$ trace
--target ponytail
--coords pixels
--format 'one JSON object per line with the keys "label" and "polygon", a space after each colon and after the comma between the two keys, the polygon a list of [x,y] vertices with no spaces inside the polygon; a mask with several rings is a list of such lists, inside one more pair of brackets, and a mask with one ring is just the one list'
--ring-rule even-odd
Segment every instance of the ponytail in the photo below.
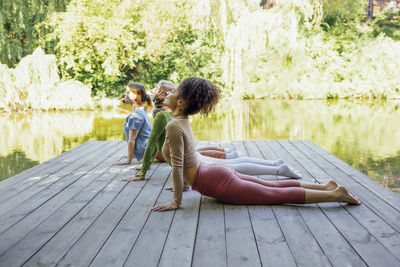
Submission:
{"label": "ponytail", "polygon": [[132,93],[134,93],[136,96],[135,102],[139,105],[145,107],[145,109],[149,109],[152,108],[152,102],[150,96],[146,94],[146,90],[144,86],[142,84],[138,83],[131,83],[127,85],[129,86],[128,87]]}
{"label": "ponytail", "polygon": [[150,96],[146,94],[144,98],[142,103],[145,102],[145,104],[143,105],[145,108],[146,109],[151,109],[153,107],[152,102]]}

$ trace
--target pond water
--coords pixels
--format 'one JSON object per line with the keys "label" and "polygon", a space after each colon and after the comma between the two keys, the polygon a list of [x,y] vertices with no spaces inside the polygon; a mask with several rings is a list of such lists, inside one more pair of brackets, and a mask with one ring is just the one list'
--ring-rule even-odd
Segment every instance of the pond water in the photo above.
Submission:
{"label": "pond water", "polygon": [[[262,140],[271,139],[310,140],[322,147],[396,193],[400,194],[400,101],[368,102],[335,101],[331,102],[324,101],[270,100],[230,101],[223,99],[215,112],[206,118],[195,116],[191,121],[196,140],[219,140],[223,141],[240,140]],[[130,107],[125,106],[117,111],[36,112],[28,113],[16,113],[0,116],[1,137],[0,142],[0,180],[5,179],[57,155],[89,140],[125,140],[122,126]]]}

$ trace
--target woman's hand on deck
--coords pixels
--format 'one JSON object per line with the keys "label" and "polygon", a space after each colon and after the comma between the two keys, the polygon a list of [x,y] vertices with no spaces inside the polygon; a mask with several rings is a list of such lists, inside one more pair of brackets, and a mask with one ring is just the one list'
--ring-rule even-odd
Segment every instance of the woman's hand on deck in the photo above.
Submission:
{"label": "woman's hand on deck", "polygon": [[141,165],[138,165],[130,167],[131,170],[139,170],[140,172],[141,168]]}
{"label": "woman's hand on deck", "polygon": [[133,178],[126,178],[122,179],[122,181],[129,182],[144,180],[144,176],[140,175],[137,175]]}
{"label": "woman's hand on deck", "polygon": [[161,212],[165,211],[174,210],[179,208],[179,205],[175,204],[172,202],[168,202],[154,207],[150,210],[154,211],[158,211]]}
{"label": "woman's hand on deck", "polygon": [[127,160],[125,161],[123,161],[116,164],[118,165],[127,165],[131,163],[132,162]]}
{"label": "woman's hand on deck", "polygon": [[[185,185],[183,189],[184,192],[188,191],[190,188],[190,186],[189,185]],[[173,192],[173,190],[174,192],[173,187],[167,187],[163,190],[167,190]]]}

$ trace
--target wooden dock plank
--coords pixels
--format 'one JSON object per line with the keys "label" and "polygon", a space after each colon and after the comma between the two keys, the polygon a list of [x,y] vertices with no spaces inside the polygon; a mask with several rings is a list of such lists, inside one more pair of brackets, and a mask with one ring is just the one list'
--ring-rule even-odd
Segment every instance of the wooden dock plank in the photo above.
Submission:
{"label": "wooden dock plank", "polygon": [[225,233],[225,220],[223,204],[212,198],[206,196],[202,196],[198,226],[196,239],[192,262],[192,266],[196,266],[200,267],[205,266],[227,266],[226,238]]}
{"label": "wooden dock plank", "polygon": [[[225,204],[224,208],[226,232],[227,262],[229,266],[261,266],[258,249],[255,238],[247,206],[239,205],[231,205]],[[233,144],[241,156],[248,156],[246,148],[241,141],[234,141]]]}
{"label": "wooden dock plank", "polygon": [[[15,243],[49,216],[66,202],[77,194],[83,188],[92,182],[101,173],[111,165],[107,163],[98,169],[94,168],[103,162],[119,148],[114,149],[108,149],[108,153],[104,153],[103,157],[99,157],[93,161],[89,168],[79,174],[79,180],[77,179],[66,187],[60,190],[55,190],[56,194],[52,194],[48,199],[46,194],[39,195],[45,197],[39,198],[40,205],[36,206],[29,206],[28,210],[23,210],[17,209],[16,213],[9,212],[14,215],[11,220],[5,220],[1,222],[1,226],[6,227],[8,222],[9,226],[7,230],[3,231],[0,235],[1,242],[0,245],[0,254],[4,253],[9,247]],[[35,204],[38,202],[30,200],[30,202]]]}
{"label": "wooden dock plank", "polygon": [[[260,257],[263,266],[296,266],[295,260],[289,248],[276,217],[271,206],[249,206],[249,212],[257,245],[259,249]],[[277,160],[278,158],[274,153],[264,142],[245,142],[245,146],[248,151],[250,157],[258,157],[271,160]],[[278,176],[272,175],[268,175],[269,178],[278,179]],[[268,156],[264,157],[264,152]],[[248,144],[252,143],[252,145]]]}
{"label": "wooden dock plank", "polygon": [[[399,210],[400,196],[392,193],[328,152],[308,141],[239,141],[229,142],[209,141],[197,142],[198,146],[235,146],[240,155],[274,160],[280,158],[301,172],[304,181],[321,183],[334,178],[363,200],[362,206],[353,206],[336,203],[327,203],[308,205],[285,205],[259,206],[225,205],[212,198],[202,196],[194,191],[184,192],[182,209],[165,213],[151,212],[151,206],[171,200],[172,193],[163,189],[171,184],[170,167],[163,163],[153,164],[148,172],[150,179],[133,183],[122,182],[121,178],[134,174],[128,167],[115,165],[124,151],[125,142],[88,142],[0,183],[0,266],[96,266],[317,266],[400,266],[400,214]],[[279,175],[258,176],[262,179],[283,179]]]}
{"label": "wooden dock plank", "polygon": [[191,190],[183,194],[182,204],[180,209],[176,210],[165,244],[160,260],[159,266],[190,266],[191,264],[194,246],[195,241],[201,196],[198,192]]}
{"label": "wooden dock plank", "polygon": [[116,227],[123,218],[128,210],[133,204],[146,184],[150,181],[151,177],[149,179],[132,183],[127,183],[121,192],[113,200],[99,216],[73,245],[69,250],[64,252],[64,256],[57,264],[61,266],[70,265],[83,265],[88,266],[96,256],[99,251],[112,233]]}
{"label": "wooden dock plank", "polygon": [[309,141],[303,141],[304,144],[308,146],[331,163],[331,164],[335,166],[363,185],[373,192],[389,204],[394,208],[400,211],[400,196],[393,192],[388,190],[366,175],[360,171],[354,168],[342,160],[336,157],[324,149]]}
{"label": "wooden dock plank", "polygon": [[[44,266],[55,265],[76,242],[83,234],[115,199],[125,188],[129,183],[122,182],[121,179],[133,174],[127,167],[112,166],[118,169],[116,177],[106,186],[104,190],[93,199],[90,203],[77,213],[75,217],[70,221],[48,242],[28,261],[26,265],[31,266],[37,266],[39,265]],[[148,172],[149,177],[153,174],[155,169],[158,167],[158,164],[153,164]],[[129,190],[125,190],[127,196],[131,197]],[[105,175],[111,175],[114,171],[112,170]],[[119,174],[118,171],[122,171]]]}
{"label": "wooden dock plank", "polygon": [[[124,265],[127,266],[149,266],[147,267],[158,266],[165,243],[175,212],[168,212],[164,213],[156,212],[151,212],[147,220],[136,241],[133,245],[133,247]],[[155,205],[158,205],[167,202],[171,200],[171,192],[163,189]],[[170,186],[171,182],[171,175],[169,175],[165,188]]]}
{"label": "wooden dock plank", "polygon": [[59,155],[48,160],[31,168],[24,171],[0,182],[0,195],[8,191],[10,186],[29,181],[29,177],[30,177],[42,172],[51,166],[62,161],[66,159],[70,158],[70,155],[74,155],[80,151],[84,150],[92,144],[90,143],[95,143],[92,141],[88,141],[83,144],[76,147]]}
{"label": "wooden dock plank", "polygon": [[151,211],[150,208],[153,206],[162,190],[170,172],[170,167],[166,164],[161,164],[143,188],[133,204],[127,211],[124,216],[115,228],[110,236],[99,251],[94,259],[91,263],[92,266],[98,266],[102,265],[109,266],[119,266],[123,265],[128,256],[131,249],[146,221]]}
{"label": "wooden dock plank", "polygon": [[[76,159],[70,163],[60,164],[61,168],[60,168],[55,172],[50,175],[46,175],[49,173],[43,172],[46,174],[28,178],[28,183],[21,183],[21,190],[18,189],[18,185],[15,186],[17,192],[5,201],[0,204],[0,216],[5,213],[18,207],[21,203],[25,203],[32,197],[36,195],[43,190],[51,187],[52,186],[57,186],[63,183],[64,181],[59,182],[65,177],[67,177],[66,181],[71,177],[67,176],[80,168],[84,170],[85,164],[91,160],[92,158],[96,158],[96,156],[90,153],[86,153],[82,154],[78,152],[76,157],[76,154],[71,158]],[[96,150],[97,148],[101,148],[101,143],[95,143],[94,148],[88,152]],[[106,146],[110,146],[109,142]],[[33,181],[33,184],[29,183]]]}
{"label": "wooden dock plank", "polygon": [[[373,236],[375,238],[395,257],[399,260],[400,256],[400,236],[399,232],[392,228],[392,226],[390,225],[381,218],[367,205],[363,204],[356,208],[346,205],[342,206],[362,225],[358,227],[363,227],[367,230],[369,235]],[[311,158],[315,160],[321,164],[321,168],[324,168],[324,160],[317,155],[302,143],[298,142],[291,142],[292,145],[296,147],[301,151],[305,153],[309,153]],[[333,170],[331,174],[334,178],[339,169]],[[318,161],[319,158],[322,161]],[[323,204],[319,204],[320,206]]]}
{"label": "wooden dock plank", "polygon": [[[116,153],[114,153],[103,162],[110,170],[106,169],[99,176],[95,175],[96,179],[85,187],[83,187],[81,191],[69,200],[65,201],[63,205],[48,217],[39,225],[27,234],[31,227],[35,225],[31,220],[24,219],[18,222],[18,226],[14,225],[10,233],[15,241],[20,237],[23,236],[15,245],[0,256],[0,262],[8,263],[8,266],[19,266],[26,262],[37,251],[68,222],[88,203],[100,192],[105,188],[112,178],[118,175],[118,170],[119,168],[111,164],[121,159],[123,155],[122,151],[122,144],[120,143],[116,148]],[[7,237],[2,240],[6,241]]]}

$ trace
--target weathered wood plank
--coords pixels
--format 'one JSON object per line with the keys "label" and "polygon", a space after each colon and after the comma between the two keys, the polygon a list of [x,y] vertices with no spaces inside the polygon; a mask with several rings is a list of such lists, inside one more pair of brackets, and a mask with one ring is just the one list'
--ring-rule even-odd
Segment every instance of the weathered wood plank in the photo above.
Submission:
{"label": "weathered wood plank", "polygon": [[[43,190],[56,185],[61,184],[65,181],[59,181],[66,177],[72,172],[84,168],[86,163],[96,156],[90,152],[88,157],[87,154],[83,154],[77,153],[82,158],[78,158],[73,155],[72,158],[77,160],[70,163],[68,163],[62,168],[48,176],[43,175],[35,176],[30,178],[29,180],[32,180],[33,184],[29,184],[27,188],[23,188],[25,184],[29,183],[29,181],[21,184],[22,191],[18,192],[4,202],[0,204],[0,216],[8,212],[13,210],[22,204],[27,203],[30,198],[35,196]],[[94,151],[97,149],[101,149],[101,143],[94,143],[93,147],[94,150],[89,150],[89,151]],[[109,142],[105,147],[112,146]],[[15,191],[18,191],[18,185],[16,185]]]}
{"label": "weathered wood plank", "polygon": [[[249,206],[249,212],[257,245],[259,249],[260,257],[263,266],[296,266],[295,260],[289,248],[283,233],[282,232],[271,206],[264,205],[266,206]],[[265,158],[264,153],[267,155],[269,160],[274,160],[278,158],[269,147],[268,148],[264,142],[251,142],[257,147],[253,147],[249,152],[249,156],[253,156],[258,155],[252,151],[258,149],[260,158]],[[268,176],[277,179],[277,176],[270,175]],[[246,147],[249,142],[245,142]]]}
{"label": "weathered wood plank", "polygon": [[[224,207],[226,234],[227,260],[228,266],[261,266],[260,257],[251,222],[247,206],[239,205],[229,205],[225,204]],[[236,148],[239,154],[243,156],[248,156],[245,146],[242,141],[234,141],[233,144]]]}
{"label": "weathered wood plank", "polygon": [[260,259],[263,266],[283,266],[281,267],[297,266],[288,246],[286,239],[282,232],[274,214],[271,206],[249,206],[249,211],[252,225],[260,255]]}
{"label": "weathered wood plank", "polygon": [[[15,199],[11,199],[14,195],[17,198],[21,197],[15,195],[25,190],[30,189],[31,186],[46,179],[49,176],[53,174],[67,166],[69,166],[74,162],[83,158],[92,151],[103,144],[100,142],[94,142],[90,148],[78,150],[67,158],[59,158],[59,160],[54,162],[50,165],[47,161],[42,168],[37,171],[34,175],[30,176],[25,176],[20,176],[19,182],[9,186],[6,188],[5,192],[0,193],[0,202],[4,206],[10,207],[10,203],[16,204]],[[7,203],[2,203],[9,199],[10,199]],[[25,179],[21,181],[22,177]],[[13,177],[8,179],[14,179]]]}
{"label": "weathered wood plank", "polygon": [[224,213],[223,204],[210,197],[202,196],[196,241],[192,261],[192,266],[227,266],[227,262],[225,230]]}
{"label": "weathered wood plank", "polygon": [[[128,183],[122,182],[121,179],[132,175],[132,171],[130,171],[128,167],[113,166],[107,173],[106,175],[112,175],[114,172],[114,168],[117,168],[117,176],[92,200],[70,221],[37,252],[26,264],[28,266],[44,266],[55,265],[77,241],[82,235],[95,221],[107,208],[119,195],[120,198],[123,194],[130,201],[134,194],[135,193],[125,189]],[[153,164],[148,172],[150,178],[159,164]]]}
{"label": "weathered wood plank", "polygon": [[313,150],[317,152],[320,156],[324,158],[339,169],[355,180],[360,183],[378,196],[389,204],[394,208],[400,211],[400,196],[393,192],[385,188],[375,181],[360,171],[354,168],[342,160],[336,157],[327,151],[312,142],[308,141],[303,141],[304,144],[308,146]]}
{"label": "weathered wood plank", "polygon": [[190,190],[183,195],[181,209],[176,210],[164,248],[160,259],[159,266],[190,266],[191,264],[195,240],[196,234],[201,196],[197,191]]}
{"label": "weathered wood plank", "polygon": [[109,266],[122,266],[129,255],[132,247],[144,225],[150,213],[153,206],[162,190],[167,179],[170,173],[170,167],[166,164],[161,164],[153,175],[140,193],[131,207],[127,211],[110,236],[104,244],[91,263],[92,266],[98,266],[102,265]]}
{"label": "weathered wood plank", "polygon": [[72,155],[76,154],[80,151],[85,150],[90,144],[96,141],[88,141],[83,144],[76,147],[52,158],[44,162],[13,176],[1,181],[0,184],[0,195],[5,192],[7,192],[9,186],[15,185],[27,180],[27,178],[42,172],[42,171],[47,169],[49,166],[53,165],[58,162],[62,161],[63,159],[68,158]]}
{"label": "weathered wood plank", "polygon": [[246,206],[229,205],[225,204],[224,207],[226,231],[227,260],[228,266],[261,266],[258,249],[256,243],[248,210]]}
{"label": "weathered wood plank", "polygon": [[[110,180],[119,174],[119,167],[111,164],[121,159],[123,155],[122,150],[122,143],[119,143],[117,147],[116,152],[109,157],[102,164],[109,168],[100,173],[96,179],[81,190],[80,192],[70,199],[64,202],[64,204],[24,237],[18,241],[15,245],[0,256],[0,262],[6,263],[9,266],[20,266],[34,254],[53,236],[85,206],[100,192],[105,189]],[[32,225],[32,221],[25,217],[23,222],[22,220],[12,227],[12,237],[16,240],[21,236],[23,236]]]}
{"label": "weathered wood plank", "polygon": [[[151,212],[143,228],[134,244],[129,256],[123,266],[146,266],[150,267],[158,265],[164,246],[175,212]],[[163,189],[155,205],[158,205],[167,202],[171,200],[171,192]],[[169,187],[171,183],[171,175],[170,175],[165,187]]]}
{"label": "weathered wood plank", "polygon": [[96,169],[95,167],[110,157],[107,157],[114,154],[119,148],[114,146],[114,149],[108,149],[107,153],[103,153],[103,157],[93,160],[93,166],[82,172],[83,174],[78,181],[71,183],[67,188],[53,192],[50,193],[54,196],[47,199],[40,199],[43,203],[31,210],[25,210],[21,213],[19,209],[17,209],[17,213],[13,216],[7,217],[5,218],[13,218],[10,220],[5,220],[0,223],[4,228],[9,224],[9,228],[0,234],[0,238],[2,241],[0,244],[0,254],[4,253],[7,250],[14,244],[49,216],[66,202],[73,197],[86,186],[92,182],[96,178],[106,169],[109,168],[109,164]]}
{"label": "weathered wood plank", "polygon": [[[390,225],[377,215],[368,205],[362,204],[362,205],[355,207],[344,205],[344,207],[369,233],[371,235],[377,239],[391,254],[399,260],[400,258],[400,236],[398,232]],[[314,153],[311,149],[300,142],[289,142],[294,146],[304,153],[306,154],[309,153],[309,157],[320,164],[323,169],[327,163],[324,159]],[[335,176],[336,172],[339,172],[339,169],[333,169],[331,175]]]}
{"label": "weathered wood plank", "polygon": [[[69,265],[89,265],[96,256],[114,230],[116,228],[127,212],[133,205],[143,188],[152,180],[154,176],[160,175],[160,170],[158,170],[158,174],[154,173],[150,178],[143,181],[139,181],[127,184],[123,189],[111,203],[93,223],[89,229],[80,237],[70,249],[69,251],[65,251],[65,254],[57,264],[62,266]],[[159,180],[157,177],[155,180]],[[99,233],[103,233],[100,236]]]}

